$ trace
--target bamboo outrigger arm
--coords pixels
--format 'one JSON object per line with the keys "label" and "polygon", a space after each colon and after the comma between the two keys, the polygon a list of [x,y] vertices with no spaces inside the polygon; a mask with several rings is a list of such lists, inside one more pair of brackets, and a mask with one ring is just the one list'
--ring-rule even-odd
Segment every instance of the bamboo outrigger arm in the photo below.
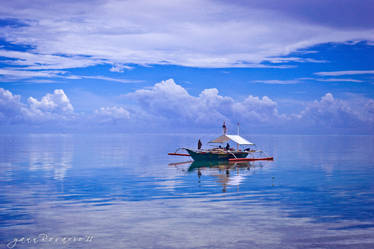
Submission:
{"label": "bamboo outrigger arm", "polygon": [[181,153],[176,153],[180,150],[185,150],[185,148],[179,148],[173,153],[168,153],[168,155],[181,156],[191,156],[189,154]]}

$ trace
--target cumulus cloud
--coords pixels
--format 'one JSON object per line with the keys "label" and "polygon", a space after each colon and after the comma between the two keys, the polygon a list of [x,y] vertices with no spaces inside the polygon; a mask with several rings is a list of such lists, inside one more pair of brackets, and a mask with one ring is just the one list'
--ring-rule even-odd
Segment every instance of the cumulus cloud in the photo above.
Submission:
{"label": "cumulus cloud", "polygon": [[283,114],[278,111],[278,103],[267,96],[260,97],[250,95],[243,99],[235,99],[231,97],[220,95],[218,89],[214,88],[204,90],[197,96],[190,95],[185,88],[177,84],[171,79],[155,84],[152,88],[138,90],[126,96],[135,99],[140,109],[150,115],[148,118],[157,122],[162,122],[187,126],[185,125],[200,127],[220,123],[225,120],[234,125],[238,121],[248,127],[265,127],[274,128],[283,127],[283,130],[291,130],[295,128],[302,129],[306,129],[310,128],[317,129],[350,128],[354,127],[358,129],[365,128],[370,128],[374,123],[374,100],[362,97],[353,98],[344,100],[335,98],[331,93],[324,94],[320,100],[316,100],[310,103],[299,113]]}
{"label": "cumulus cloud", "polygon": [[96,116],[101,123],[112,123],[120,121],[129,120],[130,118],[130,112],[123,107],[119,106],[113,106],[109,107],[101,107],[100,109],[96,110],[95,111]]}
{"label": "cumulus cloud", "polygon": [[18,95],[14,95],[9,91],[2,88],[0,88],[0,119],[1,123],[5,123],[7,122],[11,123],[22,120],[26,110],[26,106],[21,103],[21,97]]}
{"label": "cumulus cloud", "polygon": [[3,123],[40,123],[50,121],[59,121],[70,120],[74,118],[74,109],[64,91],[60,89],[56,89],[52,94],[48,93],[39,100],[32,97],[28,97],[27,104],[22,103],[20,96],[12,94],[10,91],[0,88],[0,117]]}
{"label": "cumulus cloud", "polygon": [[238,114],[242,115],[242,119],[248,122],[259,121],[266,123],[277,122],[287,119],[285,115],[279,115],[277,105],[277,103],[265,95],[261,98],[250,95],[242,102],[236,104]]}
{"label": "cumulus cloud", "polygon": [[28,97],[29,111],[29,117],[34,120],[57,119],[69,119],[73,113],[73,107],[70,102],[69,98],[66,95],[62,89],[56,89],[53,94],[48,93],[39,101],[32,97]]}
{"label": "cumulus cloud", "polygon": [[218,89],[215,88],[203,90],[197,97],[190,95],[185,88],[175,83],[173,78],[156,84],[151,88],[138,90],[133,93],[128,94],[129,97],[135,99],[143,110],[148,110],[154,117],[163,117],[175,122],[183,123],[187,121],[193,124],[198,124],[207,125],[225,120],[238,121],[265,122],[271,120],[279,120],[285,118],[278,114],[277,104],[266,96],[261,98],[252,96],[251,95],[242,101],[234,99],[230,97],[220,95]]}
{"label": "cumulus cloud", "polygon": [[359,95],[353,95],[345,99],[335,98],[332,93],[327,93],[319,99],[306,104],[302,112],[286,114],[281,113],[277,102],[267,96],[254,96],[249,94],[245,98],[238,99],[220,94],[217,88],[205,89],[199,94],[193,97],[183,86],[176,83],[172,78],[155,84],[151,87],[137,90],[124,95],[127,105],[114,105],[100,108],[90,113],[76,113],[68,97],[62,89],[57,89],[52,93],[48,93],[40,99],[29,97],[24,104],[20,96],[12,94],[10,91],[0,88],[0,124],[40,124],[53,125],[57,123],[64,124],[68,127],[74,123],[73,127],[94,127],[98,125],[108,127],[132,128],[142,131],[159,132],[172,131],[178,129],[193,131],[215,127],[225,121],[230,125],[240,122],[243,128],[253,131],[264,129],[268,131],[273,131],[279,128],[284,131],[291,132],[295,129],[306,132],[312,129],[323,132],[327,130],[334,131],[338,129],[356,129],[356,131],[373,132],[374,122],[374,99],[367,98]]}
{"label": "cumulus cloud", "polygon": [[171,79],[154,84],[156,85],[149,89],[141,89],[127,95],[128,96],[133,99],[135,99],[141,110],[147,110],[144,112],[151,114],[156,119],[161,119],[164,117],[171,117],[180,118],[179,120],[186,118],[192,118],[195,106],[191,105],[194,101],[194,97],[190,96],[186,90],[182,86],[178,85]]}
{"label": "cumulus cloud", "polygon": [[298,116],[298,118],[309,126],[320,126],[321,128],[326,127],[335,128],[362,127],[369,127],[374,125],[374,100],[365,98],[353,99],[350,101],[337,99],[330,93],[326,93],[320,100],[316,100],[307,106]]}
{"label": "cumulus cloud", "polygon": [[[260,63],[264,61],[283,62],[325,62],[296,58],[280,59],[280,56],[318,44],[329,42],[344,42],[350,40],[374,40],[373,25],[367,10],[371,10],[372,2],[367,0],[359,3],[348,1],[343,4],[339,1],[281,1],[221,1],[217,0],[157,1],[148,0],[130,1],[107,0],[103,1],[50,1],[46,5],[42,0],[26,4],[21,0],[3,2],[0,11],[2,17],[17,21],[24,25],[9,25],[0,27],[2,38],[14,44],[24,44],[33,48],[26,53],[1,51],[6,57],[18,59],[11,63],[34,69],[56,69],[78,67],[104,63],[113,64],[169,64],[202,67],[272,67]],[[122,71],[120,67],[114,66],[111,71]]]}

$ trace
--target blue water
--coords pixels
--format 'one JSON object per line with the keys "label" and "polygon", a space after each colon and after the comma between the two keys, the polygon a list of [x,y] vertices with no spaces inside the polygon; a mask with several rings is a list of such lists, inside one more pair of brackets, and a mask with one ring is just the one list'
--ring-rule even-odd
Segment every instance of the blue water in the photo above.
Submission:
{"label": "blue water", "polygon": [[204,143],[214,135],[67,135],[0,135],[0,248],[225,248],[374,248],[374,136],[244,136],[276,159],[272,162],[264,161],[232,165],[191,165],[186,157],[173,157],[166,155],[180,146],[195,147],[200,137]]}

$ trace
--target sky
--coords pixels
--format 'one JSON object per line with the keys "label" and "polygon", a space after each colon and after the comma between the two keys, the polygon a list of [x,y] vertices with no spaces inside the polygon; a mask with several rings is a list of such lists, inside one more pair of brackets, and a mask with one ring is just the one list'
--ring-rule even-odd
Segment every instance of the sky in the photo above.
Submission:
{"label": "sky", "polygon": [[220,132],[223,121],[228,124],[229,132],[234,133],[238,121],[244,134],[374,134],[374,4],[374,0],[317,0],[311,1],[289,0],[280,1],[276,0],[231,1],[221,0],[149,0],[127,1],[106,0],[60,1],[55,0],[41,1],[14,0],[2,2],[0,8],[0,133],[25,132],[35,133],[100,132],[163,133]]}

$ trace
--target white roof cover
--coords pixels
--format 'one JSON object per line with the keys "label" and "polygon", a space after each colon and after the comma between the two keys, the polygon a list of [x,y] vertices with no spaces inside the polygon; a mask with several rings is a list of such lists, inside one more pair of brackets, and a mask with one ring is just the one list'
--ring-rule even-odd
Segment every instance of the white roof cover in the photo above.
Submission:
{"label": "white roof cover", "polygon": [[238,135],[223,135],[209,142],[210,143],[224,143],[230,140],[240,145],[255,145],[242,137]]}

